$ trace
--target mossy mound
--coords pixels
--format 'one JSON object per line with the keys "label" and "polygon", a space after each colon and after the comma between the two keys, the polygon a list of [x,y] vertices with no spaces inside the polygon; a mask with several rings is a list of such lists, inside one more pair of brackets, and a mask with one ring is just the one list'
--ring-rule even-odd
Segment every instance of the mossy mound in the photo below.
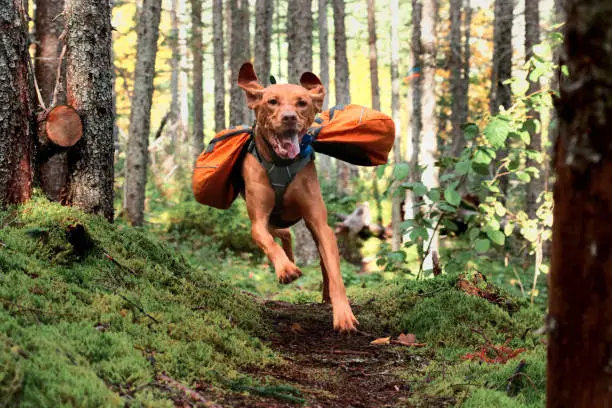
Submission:
{"label": "mossy mound", "polygon": [[166,387],[160,387],[156,379],[161,373],[187,385],[200,381],[216,384],[239,378],[240,368],[265,365],[277,361],[275,355],[255,337],[266,332],[261,306],[215,276],[215,272],[190,267],[185,260],[153,237],[143,232],[110,224],[103,219],[38,198],[25,205],[0,212],[0,391],[1,406],[42,407],[80,406],[87,407],[123,406],[127,403],[138,406],[173,406],[173,397]]}

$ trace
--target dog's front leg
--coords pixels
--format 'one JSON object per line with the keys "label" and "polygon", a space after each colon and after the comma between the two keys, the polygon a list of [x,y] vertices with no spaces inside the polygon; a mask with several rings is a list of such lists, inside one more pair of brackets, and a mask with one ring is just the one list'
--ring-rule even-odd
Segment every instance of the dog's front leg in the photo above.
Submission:
{"label": "dog's front leg", "polygon": [[252,224],[251,233],[252,237],[257,244],[264,252],[274,266],[277,277],[279,282],[285,284],[289,283],[301,277],[302,273],[298,267],[289,259],[284,249],[279,246],[275,241],[268,228],[268,217],[263,219],[259,218],[252,219]]}

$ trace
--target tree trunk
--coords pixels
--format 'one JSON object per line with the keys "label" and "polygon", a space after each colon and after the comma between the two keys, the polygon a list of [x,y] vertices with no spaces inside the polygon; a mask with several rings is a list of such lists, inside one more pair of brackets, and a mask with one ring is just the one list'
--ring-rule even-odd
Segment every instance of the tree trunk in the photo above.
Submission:
{"label": "tree trunk", "polygon": [[225,62],[223,22],[223,0],[213,0],[213,36],[214,68],[214,78],[215,124],[215,132],[219,132],[226,128],[225,107]]}
{"label": "tree trunk", "polygon": [[272,0],[256,0],[256,4],[255,55],[255,71],[262,82],[267,86],[271,72],[271,47],[272,25],[274,9]]}
{"label": "tree trunk", "polygon": [[[64,0],[39,0],[36,5],[35,20],[36,51],[35,70],[37,82],[43,99],[47,107],[51,107],[57,80],[59,80],[56,98],[56,104],[65,104],[66,100],[65,79],[65,66],[59,70],[61,78],[57,78],[59,61],[62,47],[59,37],[64,29],[64,19],[61,15],[64,9]],[[67,150],[50,144],[41,146],[38,156],[38,163],[39,177],[42,189],[49,200],[60,201],[68,180]]]}
{"label": "tree trunk", "polygon": [[313,29],[312,8],[312,0],[302,0],[298,1],[288,1],[288,13],[286,22],[287,26],[287,32],[288,54],[288,83],[299,83],[299,79],[302,73],[306,71],[312,71],[312,33]]}
{"label": "tree trunk", "polygon": [[[464,122],[461,116],[462,111],[461,107],[462,99],[462,64],[461,19],[461,6],[462,0],[450,0],[450,49],[449,66],[450,74],[451,112],[451,121],[453,146],[457,146],[462,143],[458,140],[463,138],[463,133],[462,126]],[[455,155],[458,153],[454,151]]]}
{"label": "tree trunk", "polygon": [[28,30],[24,17],[20,0],[0,0],[0,39],[0,71],[0,100],[3,107],[0,111],[0,208],[10,204],[24,202],[30,198],[33,177],[32,160],[34,149],[34,131],[33,104],[30,83],[31,79],[28,70]]}
{"label": "tree trunk", "polygon": [[612,35],[612,16],[609,3],[596,0],[566,0],[567,23],[563,55],[570,74],[561,85],[561,100],[557,106],[560,123],[560,132],[556,142],[555,161],[557,178],[554,188],[553,252],[549,288],[549,305],[548,326],[549,330],[547,390],[547,408],[573,407],[612,407],[612,264],[609,259],[612,252],[612,150],[610,144],[612,129],[612,88],[609,83],[612,72],[612,50],[609,46]]}
{"label": "tree trunk", "polygon": [[[288,3],[288,12],[286,24],[287,30],[288,53],[291,57],[288,60],[288,82],[293,83],[299,83],[299,78],[303,72],[312,71],[312,36],[313,24],[311,8],[312,4],[311,0],[303,1],[292,1]],[[319,259],[318,248],[304,222],[305,221],[301,221],[293,227],[295,246],[295,253],[296,261],[300,264],[309,264]]]}
{"label": "tree trunk", "polygon": [[[539,21],[539,2],[535,1],[525,0],[525,48],[526,60],[529,61],[533,56],[533,47],[540,42]],[[544,172],[537,178],[533,177],[527,187],[527,194],[526,199],[527,213],[530,218],[535,218],[538,207],[537,199],[544,189]],[[542,152],[542,135],[535,123],[540,121],[540,115],[538,111],[532,108],[528,113],[529,118],[534,122],[530,132],[530,137],[529,150]],[[528,93],[530,95],[541,90],[539,81],[530,82]],[[537,161],[529,157],[526,164],[529,167],[541,168],[541,161]]]}
{"label": "tree trunk", "polygon": [[[396,131],[395,140],[393,148],[393,158],[394,164],[402,163],[401,142],[400,109],[400,91],[399,68],[399,51],[400,47],[399,40],[400,13],[398,0],[391,0],[390,8],[391,18],[391,80],[392,84],[391,101],[391,105],[392,117],[395,123]],[[392,248],[395,252],[401,249],[402,241],[402,237],[400,225],[402,221],[402,214],[403,196],[394,194],[392,198]]]}
{"label": "tree trunk", "polygon": [[249,43],[249,4],[248,0],[230,0],[231,20],[230,63],[231,80],[230,91],[230,126],[247,124],[249,118],[248,109],[244,92],[237,84],[238,73],[242,64],[250,60]]}
{"label": "tree trunk", "polygon": [[193,111],[193,154],[195,159],[202,152],[204,145],[204,130],[203,87],[203,60],[202,49],[203,45],[202,40],[202,4],[201,0],[191,0],[192,4],[192,42],[193,68],[193,93],[192,97]]}
{"label": "tree trunk", "polygon": [[[438,118],[436,108],[435,78],[436,64],[436,35],[437,7],[436,0],[423,0],[421,28],[421,42],[423,53],[423,71],[422,128],[419,159],[420,165],[425,167],[421,177],[422,183],[430,189],[439,187],[438,168],[434,165],[438,155],[437,126]],[[438,251],[438,231],[429,228],[428,233],[429,238],[424,244],[424,251],[425,257],[423,265],[424,272],[433,268],[432,254]]]}
{"label": "tree trunk", "polygon": [[[379,79],[378,74],[378,57],[376,43],[377,39],[376,30],[376,19],[375,0],[368,0],[367,3],[368,33],[369,53],[370,71],[371,87],[372,109],[379,110],[381,109],[380,104]],[[392,46],[392,53],[398,50],[393,50],[393,43]],[[392,26],[391,35],[394,35]],[[392,14],[392,21],[394,16]]]}
{"label": "tree trunk", "polygon": [[112,88],[113,70],[112,60],[111,9],[108,1],[90,0],[66,0],[65,17],[67,21],[66,85],[67,91],[67,103],[76,109],[83,123],[83,138],[69,151],[68,164],[70,171],[67,193],[67,204],[79,207],[88,212],[100,214],[113,221],[113,188],[114,176],[113,159],[114,155],[113,142],[113,130],[114,126]]}
{"label": "tree trunk", "polygon": [[[409,161],[411,171],[409,177],[409,182],[416,182],[420,180],[419,172],[417,167],[420,148],[420,144],[422,123],[422,57],[421,32],[422,6],[420,0],[412,0],[412,29],[411,42],[413,66],[410,77],[411,78],[410,95],[412,101],[411,122],[411,128],[407,142],[407,158]],[[418,200],[412,190],[407,190],[404,207],[404,220],[411,220],[415,218],[415,207]],[[405,242],[407,237],[401,237]],[[419,256],[421,251],[419,248]]]}
{"label": "tree trunk", "polygon": [[[319,43],[319,48],[320,68],[319,77],[327,92],[329,92],[330,79],[329,78],[329,44],[328,39],[329,35],[328,22],[328,0],[318,0],[318,21]],[[332,172],[332,158],[326,155],[320,155],[316,158],[319,160],[319,168],[325,180],[329,180]],[[329,95],[326,95],[323,104],[323,110],[327,110],[329,103]]]}
{"label": "tree trunk", "polygon": [[147,177],[148,161],[148,147],[150,128],[150,118],[152,99],[154,87],[155,65],[161,8],[161,0],[145,0],[142,9],[138,25],[138,32],[136,65],[134,77],[134,90],[130,118],[129,137],[127,159],[126,188],[126,209],[129,222],[133,225],[142,225],[144,221],[145,193]]}
{"label": "tree trunk", "polygon": [[[472,9],[470,4],[470,0],[466,0],[464,16],[464,37],[463,54],[461,64],[462,75],[461,76],[457,102],[456,107],[453,107],[453,113],[457,110],[457,116],[456,120],[460,127],[468,121],[469,109],[469,95],[470,73],[470,65],[471,51],[470,47],[471,31]],[[459,156],[468,143],[465,138],[461,127],[453,135],[453,156]]]}
{"label": "tree trunk", "polygon": [[[344,105],[350,103],[350,88],[349,71],[347,53],[347,42],[345,28],[345,4],[344,0],[332,0],[333,7],[334,21],[335,71],[335,100],[336,105]],[[350,191],[350,181],[355,176],[356,166],[337,160],[337,188],[339,193],[347,195]]]}

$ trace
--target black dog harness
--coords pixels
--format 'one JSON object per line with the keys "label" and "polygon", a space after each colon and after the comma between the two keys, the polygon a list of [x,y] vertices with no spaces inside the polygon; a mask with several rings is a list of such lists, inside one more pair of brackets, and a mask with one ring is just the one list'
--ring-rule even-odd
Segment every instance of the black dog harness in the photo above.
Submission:
{"label": "black dog harness", "polygon": [[[265,160],[257,150],[254,138],[249,143],[248,152],[254,156],[260,163],[265,170],[269,181],[275,193],[275,203],[269,221],[271,225],[277,228],[286,228],[296,223],[282,220],[281,216],[283,211],[283,198],[287,189],[298,173],[309,163],[314,160],[314,153],[309,154],[304,157],[300,154],[296,159],[290,160],[283,160],[275,156],[272,149],[273,161],[271,162]],[[269,143],[266,139],[265,143]]]}

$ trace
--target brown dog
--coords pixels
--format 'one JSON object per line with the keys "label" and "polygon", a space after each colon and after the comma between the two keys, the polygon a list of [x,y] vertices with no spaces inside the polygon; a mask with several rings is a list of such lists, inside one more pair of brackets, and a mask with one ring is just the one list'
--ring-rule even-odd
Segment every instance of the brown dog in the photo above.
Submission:
{"label": "brown dog", "polygon": [[[323,301],[332,305],[334,329],[343,332],[355,331],[358,323],[352,312],[346,293],[341,274],[338,247],[334,233],[327,223],[327,211],[322,196],[314,163],[310,158],[301,158],[299,143],[322,107],[325,91],[318,77],[308,72],[303,74],[300,80],[301,86],[289,84],[274,85],[264,88],[260,85],[251,63],[245,63],[239,73],[238,84],[246,93],[248,107],[255,111],[256,121],[254,136],[255,142],[242,164],[242,175],[245,185],[245,198],[249,217],[252,224],[251,233],[254,240],[272,262],[279,282],[287,284],[297,279],[303,274],[294,262],[291,235],[287,228],[303,218],[318,247],[323,278]],[[296,171],[285,188],[279,186],[272,181],[271,174],[276,171],[287,174]],[[281,238],[282,248],[274,241],[274,237]]]}

